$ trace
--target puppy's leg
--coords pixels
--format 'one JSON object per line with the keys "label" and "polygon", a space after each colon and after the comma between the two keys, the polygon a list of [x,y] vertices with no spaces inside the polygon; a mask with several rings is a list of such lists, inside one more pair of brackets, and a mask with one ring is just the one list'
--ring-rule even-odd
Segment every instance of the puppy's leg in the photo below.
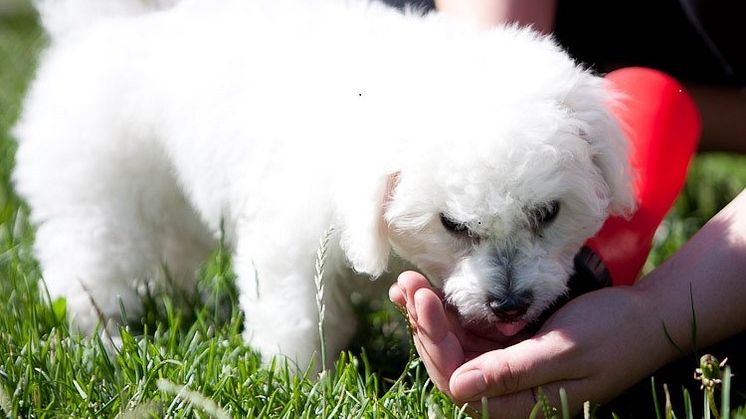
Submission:
{"label": "puppy's leg", "polygon": [[28,121],[23,128],[14,177],[17,189],[30,205],[32,219],[38,227],[34,250],[41,266],[43,279],[52,299],[64,297],[74,330],[91,333],[102,320],[127,321],[120,318],[120,303],[129,319],[137,319],[143,307],[136,288],[155,278],[163,277],[166,270],[176,282],[186,282],[206,253],[207,242],[172,177],[165,157],[136,136],[125,136],[111,128],[104,122],[99,125],[87,120],[85,126],[71,126],[75,118],[47,119],[43,114]]}
{"label": "puppy's leg", "polygon": [[[246,246],[240,246],[234,266],[239,277],[241,306],[246,316],[244,336],[248,344],[260,352],[264,363],[269,364],[275,355],[283,355],[300,371],[305,371],[312,361],[316,372],[321,369],[319,323],[319,311],[316,300],[317,290],[314,280],[313,251],[305,252],[294,251],[298,246],[287,245],[278,248],[290,250],[285,252],[271,250],[266,247],[250,249]],[[349,300],[349,296],[339,285],[338,269],[327,265],[328,275],[324,275],[324,330],[326,341],[327,367],[332,366],[340,352],[348,343],[356,328],[355,319]],[[309,249],[315,249],[311,243]]]}
{"label": "puppy's leg", "polygon": [[[42,267],[44,281],[52,298],[65,297],[73,326],[85,333],[91,332],[101,320],[120,323],[139,319],[142,309],[141,295],[146,287],[150,287],[157,281],[167,281],[166,290],[175,288],[190,293],[193,289],[193,279],[199,264],[204,261],[212,246],[212,240],[177,193],[157,188],[161,195],[142,190],[133,195],[121,191],[84,200],[49,218],[40,224],[37,234],[36,253]],[[121,319],[120,303],[128,319]]]}
{"label": "puppy's leg", "polygon": [[[138,281],[145,281],[150,274],[149,270],[157,265],[152,243],[147,240],[147,232],[135,223],[133,219],[117,211],[96,206],[86,207],[73,208],[70,214],[51,217],[40,225],[37,232],[35,250],[42,269],[43,282],[52,299],[62,297],[66,299],[68,315],[75,330],[88,334],[92,332],[102,320],[106,326],[112,320],[112,326],[128,319],[120,319],[121,306],[130,320],[139,317],[142,307],[136,288]],[[97,213],[109,213],[117,219],[110,219]]]}
{"label": "puppy's leg", "polygon": [[246,318],[245,323],[244,338],[249,345],[260,353],[265,364],[269,364],[275,355],[284,355],[301,371],[305,370],[313,358],[317,369],[319,365],[318,351],[319,347],[318,319],[312,270],[288,266],[289,270],[280,268],[275,261],[265,261],[259,258],[244,258],[238,254],[236,270],[239,278],[240,296],[240,304]]}

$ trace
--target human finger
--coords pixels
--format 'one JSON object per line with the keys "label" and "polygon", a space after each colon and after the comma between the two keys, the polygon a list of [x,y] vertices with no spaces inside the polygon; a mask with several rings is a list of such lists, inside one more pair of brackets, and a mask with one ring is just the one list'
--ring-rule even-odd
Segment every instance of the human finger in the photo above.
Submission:
{"label": "human finger", "polygon": [[390,286],[388,293],[390,301],[402,308],[405,309],[406,303],[406,298],[404,292],[396,282]]}
{"label": "human finger", "polygon": [[397,284],[402,292],[405,302],[403,305],[406,309],[410,317],[413,321],[417,322],[417,313],[414,304],[414,295],[416,291],[422,288],[430,289],[430,285],[426,278],[420,273],[412,271],[404,271],[397,279]]}
{"label": "human finger", "polygon": [[476,400],[482,397],[493,397],[530,389],[545,384],[567,379],[581,378],[587,374],[582,368],[578,368],[566,360],[572,355],[573,344],[560,333],[555,331],[528,339],[503,349],[487,352],[465,363],[454,372],[449,383],[450,391],[456,399],[464,401]]}
{"label": "human finger", "polygon": [[417,312],[420,335],[423,335],[423,343],[434,346],[440,347],[450,353],[454,353],[459,356],[460,366],[463,361],[463,350],[460,343],[455,335],[450,328],[450,323],[440,299],[432,290],[425,288],[418,289],[414,295],[415,307]]}
{"label": "human finger", "polygon": [[[405,308],[412,324],[413,340],[415,347],[433,382],[438,388],[448,394],[448,385],[451,373],[459,365],[464,362],[462,358],[459,362],[444,361],[444,354],[440,345],[445,343],[446,347],[451,348],[454,344],[459,345],[453,338],[444,338],[442,328],[445,323],[442,321],[445,315],[441,300],[430,287],[429,282],[420,273],[409,271],[401,274],[389,291],[391,300]],[[426,336],[421,337],[421,328],[418,321],[419,311],[424,311],[427,323]],[[419,304],[420,308],[416,308],[415,295],[421,290],[420,294],[429,293],[428,298],[420,298]],[[434,342],[433,338],[434,334],[438,335]]]}
{"label": "human finger", "polygon": [[449,381],[452,374],[464,361],[463,349],[458,339],[449,328],[448,320],[440,299],[433,291],[427,288],[421,288],[414,294],[414,304],[417,310],[418,326],[416,337],[416,343],[418,351],[426,367],[431,378],[437,387],[449,394]]}
{"label": "human finger", "polygon": [[431,347],[424,345],[419,334],[415,332],[413,335],[413,342],[422,362],[426,369],[430,379],[437,388],[449,397],[452,398],[449,389],[449,382],[451,371],[446,370],[443,365],[436,362],[437,356],[434,357],[430,355]]}

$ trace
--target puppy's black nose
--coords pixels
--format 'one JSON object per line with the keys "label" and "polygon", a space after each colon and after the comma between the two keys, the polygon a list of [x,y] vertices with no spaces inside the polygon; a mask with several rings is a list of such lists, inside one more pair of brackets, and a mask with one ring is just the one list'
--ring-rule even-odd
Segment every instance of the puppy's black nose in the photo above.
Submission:
{"label": "puppy's black nose", "polygon": [[509,293],[501,296],[492,296],[488,301],[488,306],[500,321],[511,322],[517,320],[518,318],[526,313],[533,299],[531,292],[525,292],[520,294]]}

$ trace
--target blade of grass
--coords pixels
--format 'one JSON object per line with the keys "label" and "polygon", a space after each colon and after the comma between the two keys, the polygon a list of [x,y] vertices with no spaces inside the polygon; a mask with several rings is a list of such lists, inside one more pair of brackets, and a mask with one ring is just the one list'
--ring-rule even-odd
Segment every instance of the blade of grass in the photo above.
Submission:
{"label": "blade of grass", "polygon": [[730,403],[731,381],[731,369],[729,365],[726,365],[723,371],[723,374],[721,388],[721,419],[730,419]]}
{"label": "blade of grass", "polygon": [[651,377],[651,387],[655,413],[657,419],[662,419],[660,408],[658,400],[656,387],[655,382],[655,377]]}
{"label": "blade of grass", "polygon": [[564,388],[560,388],[559,392],[562,415],[562,419],[571,419],[570,413],[569,404],[566,391]]}
{"label": "blade of grass", "polygon": [[688,390],[685,388],[683,388],[683,393],[685,413],[687,419],[694,419],[693,417],[693,413],[690,394]]}

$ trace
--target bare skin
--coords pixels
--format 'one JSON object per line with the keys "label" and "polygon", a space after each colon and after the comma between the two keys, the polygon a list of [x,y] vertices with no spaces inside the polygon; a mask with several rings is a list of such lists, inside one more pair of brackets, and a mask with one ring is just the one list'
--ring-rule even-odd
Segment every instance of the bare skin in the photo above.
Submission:
{"label": "bare skin", "polygon": [[435,0],[435,5],[438,10],[453,16],[465,19],[472,22],[481,27],[490,27],[503,23],[514,23],[533,26],[537,30],[544,33],[550,33],[554,27],[556,0]]}
{"label": "bare skin", "polygon": [[415,330],[414,340],[418,351],[435,385],[458,403],[477,402],[483,397],[488,397],[491,418],[525,418],[534,404],[533,389],[539,386],[556,402],[559,387],[567,391],[572,412],[579,412],[584,401],[606,402],[633,384],[681,355],[665,336],[663,325],[677,344],[685,350],[692,348],[690,288],[697,317],[697,345],[706,346],[746,330],[746,308],[741,301],[746,289],[746,192],[742,192],[694,236],[680,251],[634,286],[605,289],[586,294],[572,301],[554,314],[535,335],[518,342],[496,336],[492,339],[477,339],[462,328],[455,313],[451,312],[421,274],[406,271],[390,289],[390,300],[405,307]]}

